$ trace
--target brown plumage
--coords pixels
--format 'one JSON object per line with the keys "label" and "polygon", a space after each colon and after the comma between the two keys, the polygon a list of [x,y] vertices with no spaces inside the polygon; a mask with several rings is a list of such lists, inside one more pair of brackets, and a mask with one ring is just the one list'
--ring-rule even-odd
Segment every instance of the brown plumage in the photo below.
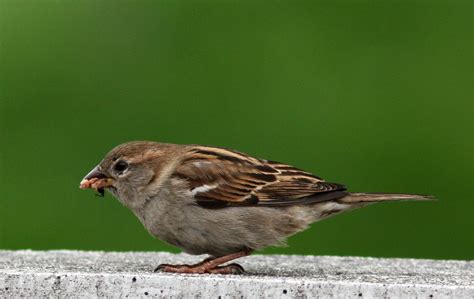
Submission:
{"label": "brown plumage", "polygon": [[151,234],[192,254],[209,254],[216,257],[196,265],[163,265],[158,268],[164,271],[194,273],[236,273],[244,270],[236,264],[221,266],[225,262],[248,254],[252,251],[268,246],[282,244],[288,236],[307,228],[311,223],[345,211],[364,206],[373,202],[397,200],[427,200],[429,196],[405,194],[365,193],[349,193],[342,184],[328,182],[310,173],[286,164],[255,158],[243,153],[222,148],[194,145],[180,145],[149,142],[131,142],[116,147],[81,181],[81,188],[94,188],[100,191],[106,188],[136,215]]}
{"label": "brown plumage", "polygon": [[217,207],[248,205],[271,206],[284,206],[298,204],[306,204],[343,197],[347,195],[346,189],[342,184],[329,183],[307,172],[285,164],[254,158],[242,153],[220,148],[196,146],[189,149],[183,156],[181,163],[176,168],[173,176],[186,180],[189,184],[191,192],[203,186],[208,186],[208,191],[196,192],[195,197],[198,204],[208,207]]}

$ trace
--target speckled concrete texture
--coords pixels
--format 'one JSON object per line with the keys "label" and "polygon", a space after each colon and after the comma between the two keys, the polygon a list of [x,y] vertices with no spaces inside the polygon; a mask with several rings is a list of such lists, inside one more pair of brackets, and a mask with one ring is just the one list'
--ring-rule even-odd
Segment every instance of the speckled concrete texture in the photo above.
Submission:
{"label": "speckled concrete texture", "polygon": [[190,263],[199,261],[202,257],[191,256],[183,254],[129,252],[125,253],[107,252],[55,251],[0,251],[0,298],[21,297],[49,297],[60,298],[69,297],[128,297],[197,298],[341,298],[474,298],[474,261],[447,261],[404,259],[384,259],[351,257],[260,255],[255,255],[241,259],[239,263],[248,271],[246,275],[185,275],[158,273],[153,273],[153,269],[160,263]]}

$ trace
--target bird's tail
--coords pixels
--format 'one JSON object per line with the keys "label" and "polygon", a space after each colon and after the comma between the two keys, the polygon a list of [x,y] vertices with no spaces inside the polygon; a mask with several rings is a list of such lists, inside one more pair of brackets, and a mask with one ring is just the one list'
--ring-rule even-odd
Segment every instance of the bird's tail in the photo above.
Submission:
{"label": "bird's tail", "polygon": [[385,193],[350,193],[348,196],[338,199],[339,202],[344,203],[367,203],[387,201],[396,201],[411,200],[420,201],[435,200],[434,196],[427,195],[407,194]]}

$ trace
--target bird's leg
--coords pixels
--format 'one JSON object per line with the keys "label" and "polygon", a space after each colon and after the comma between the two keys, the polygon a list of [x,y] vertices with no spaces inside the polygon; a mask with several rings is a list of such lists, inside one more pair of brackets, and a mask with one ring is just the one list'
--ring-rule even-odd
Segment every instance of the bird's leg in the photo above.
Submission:
{"label": "bird's leg", "polygon": [[192,265],[177,265],[163,264],[158,266],[155,271],[159,271],[175,273],[180,273],[203,274],[207,273],[218,274],[239,274],[244,272],[244,269],[239,265],[234,263],[223,266],[219,266],[225,263],[232,260],[249,255],[251,252],[251,250],[243,250],[238,252],[223,256],[215,258],[208,258],[199,263]]}

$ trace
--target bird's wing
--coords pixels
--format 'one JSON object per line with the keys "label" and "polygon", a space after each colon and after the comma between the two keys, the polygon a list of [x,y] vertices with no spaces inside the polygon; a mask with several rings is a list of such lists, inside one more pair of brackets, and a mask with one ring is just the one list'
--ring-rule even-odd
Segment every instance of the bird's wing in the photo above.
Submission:
{"label": "bird's wing", "polygon": [[229,206],[285,206],[312,203],[336,199],[347,195],[346,188],[340,184],[326,182],[322,179],[307,172],[285,164],[254,158],[242,153],[225,149],[212,147],[195,146],[185,153],[181,162],[176,168],[172,176],[186,180],[189,184],[190,191],[200,206],[211,208],[217,208]]}

